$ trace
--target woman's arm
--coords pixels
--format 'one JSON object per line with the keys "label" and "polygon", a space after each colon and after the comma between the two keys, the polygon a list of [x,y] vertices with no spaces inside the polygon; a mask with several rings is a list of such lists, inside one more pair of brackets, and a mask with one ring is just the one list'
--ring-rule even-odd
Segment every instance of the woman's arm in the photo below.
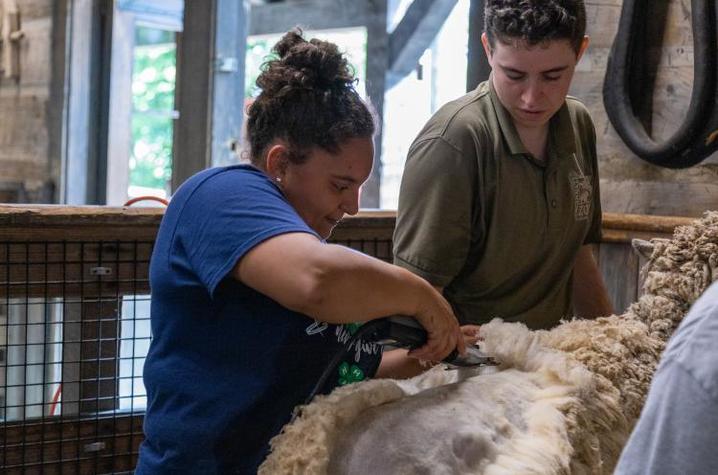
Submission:
{"label": "woman's arm", "polygon": [[426,281],[406,270],[342,246],[326,244],[308,233],[288,233],[270,238],[249,251],[238,263],[233,271],[233,276],[250,287],[268,296],[288,308],[328,323],[344,323],[362,321],[398,314],[414,316],[428,332],[428,343],[423,347],[411,352],[413,357],[429,360],[440,360],[456,347],[463,353],[465,347],[457,321],[447,301]]}
{"label": "woman's arm", "polygon": [[[409,356],[407,350],[401,349],[395,349],[383,353],[381,362],[377,372],[375,378],[407,379],[418,375],[430,368],[435,364],[434,362],[417,360],[416,358]],[[466,345],[473,345],[479,340],[479,331],[480,327],[476,325],[465,325],[460,328]]]}

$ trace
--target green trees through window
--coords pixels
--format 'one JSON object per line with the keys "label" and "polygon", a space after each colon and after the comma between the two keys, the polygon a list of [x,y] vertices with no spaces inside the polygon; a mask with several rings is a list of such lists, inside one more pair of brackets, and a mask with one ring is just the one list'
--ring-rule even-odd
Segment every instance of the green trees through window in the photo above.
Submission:
{"label": "green trees through window", "polygon": [[132,86],[131,150],[129,166],[130,171],[129,178],[128,196],[154,195],[164,197],[169,196],[172,165],[173,121],[178,115],[175,109],[176,41],[174,32],[151,27],[137,26],[135,30],[135,45],[133,63]]}

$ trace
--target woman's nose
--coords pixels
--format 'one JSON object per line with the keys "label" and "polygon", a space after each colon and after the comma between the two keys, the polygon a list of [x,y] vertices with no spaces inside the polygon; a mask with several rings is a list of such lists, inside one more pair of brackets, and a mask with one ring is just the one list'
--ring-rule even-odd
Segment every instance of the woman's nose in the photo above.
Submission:
{"label": "woman's nose", "polygon": [[351,215],[355,215],[359,210],[360,193],[360,189],[358,186],[355,191],[347,191],[346,195],[342,203],[342,208],[345,213]]}

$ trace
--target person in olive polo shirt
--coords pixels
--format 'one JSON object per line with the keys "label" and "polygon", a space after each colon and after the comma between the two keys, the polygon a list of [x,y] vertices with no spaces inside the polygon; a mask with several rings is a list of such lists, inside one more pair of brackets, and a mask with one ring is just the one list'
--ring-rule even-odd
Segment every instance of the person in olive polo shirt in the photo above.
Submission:
{"label": "person in olive polo shirt", "polygon": [[563,318],[575,315],[590,317],[612,314],[612,307],[589,245],[601,238],[601,213],[594,125],[585,107],[578,100],[566,95],[577,63],[589,43],[585,33],[585,7],[582,0],[487,0],[485,7],[485,31],[481,38],[492,69],[490,78],[468,94],[443,106],[427,123],[410,148],[401,186],[394,244],[395,263],[418,274],[443,291],[462,323],[482,324],[496,317],[523,322],[530,328],[551,328]]}

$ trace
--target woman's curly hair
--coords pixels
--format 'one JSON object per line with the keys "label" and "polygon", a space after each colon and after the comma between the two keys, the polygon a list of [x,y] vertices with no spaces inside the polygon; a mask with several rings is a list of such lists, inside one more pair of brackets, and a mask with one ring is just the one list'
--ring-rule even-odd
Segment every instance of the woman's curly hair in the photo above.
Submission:
{"label": "woman's curly hair", "polygon": [[248,109],[247,131],[252,163],[263,168],[267,148],[276,139],[284,140],[289,145],[291,161],[298,162],[306,161],[306,152],[314,146],[318,146],[334,154],[346,139],[372,137],[375,130],[374,114],[355,90],[356,79],[350,66],[344,56],[333,43],[316,39],[305,40],[300,29],[293,29],[284,35],[272,49],[276,57],[263,64],[262,71],[257,80],[257,86],[261,88],[261,92]]}
{"label": "woman's curly hair", "polygon": [[496,39],[506,44],[519,40],[533,46],[547,41],[564,39],[569,40],[574,50],[578,53],[586,31],[586,12],[583,0],[486,0],[485,9],[485,29],[491,48],[495,46]]}

